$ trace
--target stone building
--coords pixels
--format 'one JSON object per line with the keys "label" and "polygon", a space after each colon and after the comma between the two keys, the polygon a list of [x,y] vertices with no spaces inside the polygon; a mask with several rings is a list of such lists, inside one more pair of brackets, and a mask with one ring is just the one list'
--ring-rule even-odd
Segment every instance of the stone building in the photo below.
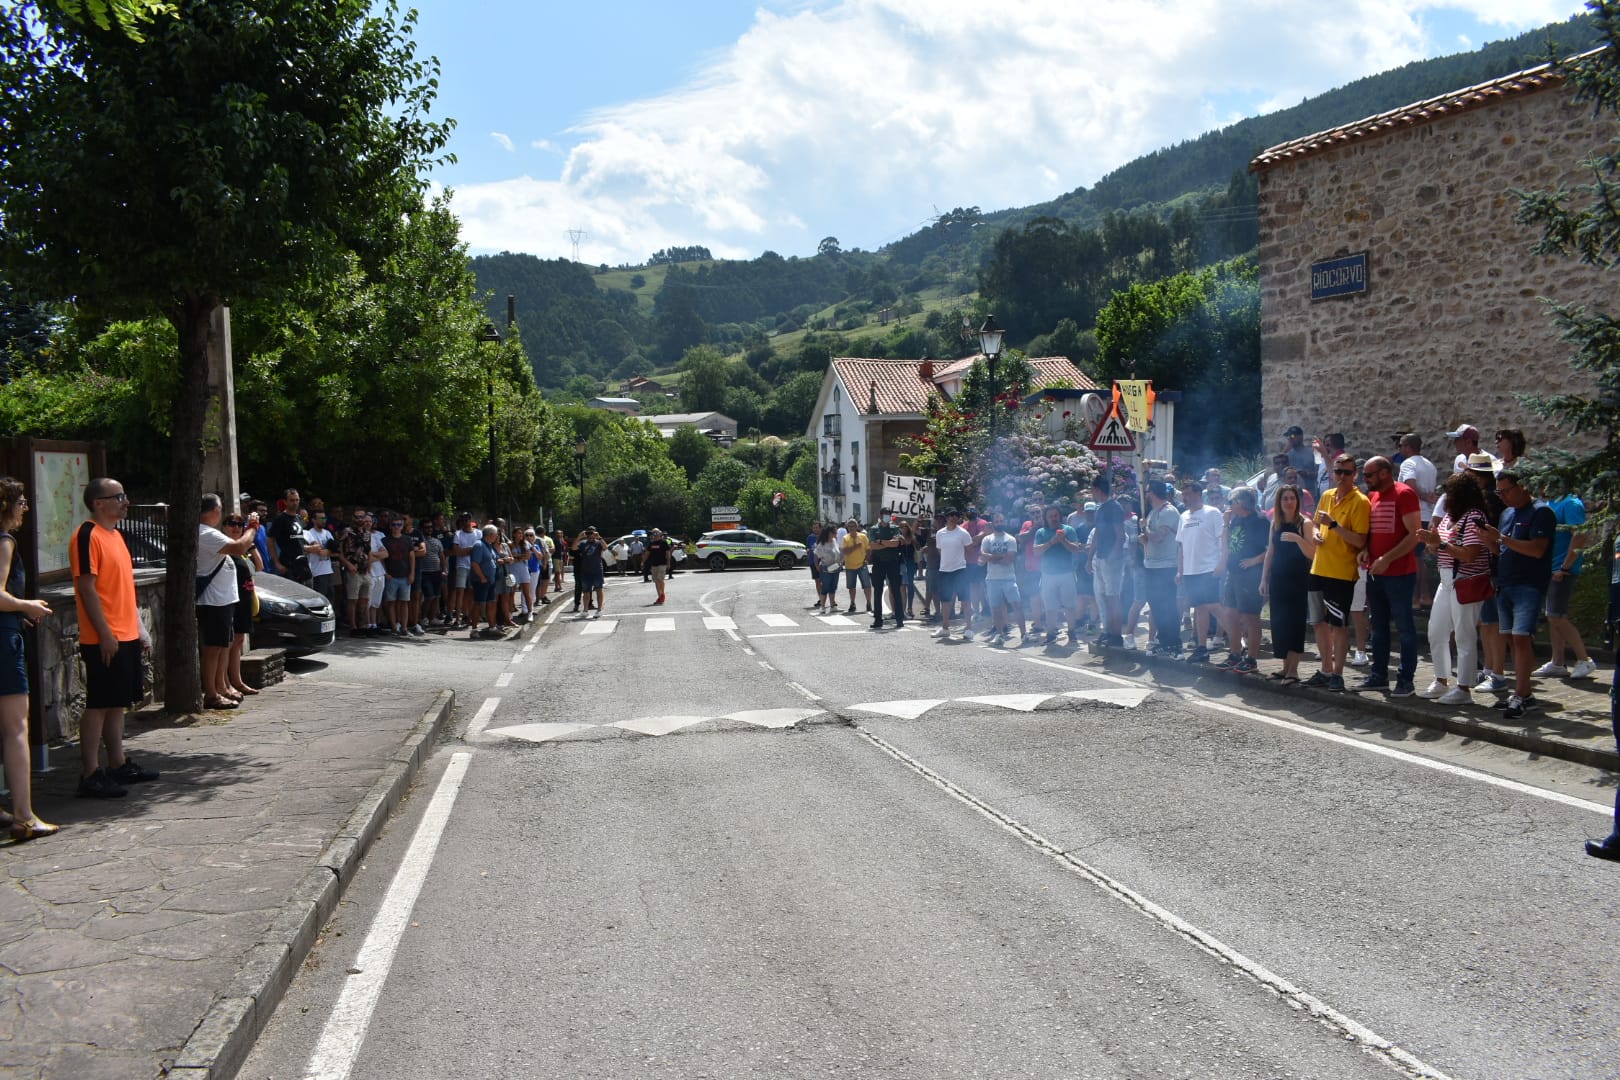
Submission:
{"label": "stone building", "polygon": [[1527,410],[1514,395],[1528,392],[1580,392],[1592,385],[1570,369],[1569,352],[1541,299],[1609,307],[1619,278],[1564,258],[1543,258],[1530,253],[1537,231],[1515,223],[1516,190],[1574,188],[1590,180],[1578,164],[1617,135],[1616,124],[1578,102],[1560,77],[1542,66],[1272,147],[1252,161],[1259,178],[1259,249],[1264,437],[1269,449],[1294,422],[1313,434],[1342,430],[1353,454],[1389,453],[1396,429],[1417,430],[1431,459],[1445,467],[1453,453],[1443,433],[1466,421],[1480,428],[1487,443],[1498,427],[1524,428],[1532,446],[1569,443],[1569,435]]}

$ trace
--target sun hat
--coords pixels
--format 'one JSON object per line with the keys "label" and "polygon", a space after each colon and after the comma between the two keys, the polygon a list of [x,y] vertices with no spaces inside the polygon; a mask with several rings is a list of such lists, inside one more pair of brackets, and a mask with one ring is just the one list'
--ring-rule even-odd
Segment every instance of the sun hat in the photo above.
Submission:
{"label": "sun hat", "polygon": [[1489,453],[1477,452],[1469,455],[1468,460],[1468,470],[1473,471],[1495,474],[1495,460]]}

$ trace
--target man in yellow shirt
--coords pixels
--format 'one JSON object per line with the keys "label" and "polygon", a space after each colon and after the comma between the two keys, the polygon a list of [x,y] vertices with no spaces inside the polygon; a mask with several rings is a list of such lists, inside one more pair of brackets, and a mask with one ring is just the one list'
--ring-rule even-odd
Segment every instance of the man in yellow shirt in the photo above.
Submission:
{"label": "man in yellow shirt", "polygon": [[1311,566],[1313,589],[1321,592],[1324,616],[1314,629],[1321,668],[1305,685],[1324,687],[1334,692],[1344,692],[1343,670],[1349,644],[1350,611],[1359,570],[1357,561],[1368,540],[1372,510],[1368,498],[1356,486],[1357,462],[1348,454],[1339,454],[1332,463],[1333,487],[1323,492],[1313,520],[1318,547]]}
{"label": "man in yellow shirt", "polygon": [[870,571],[866,564],[870,541],[855,518],[851,518],[846,522],[844,535],[840,543],[845,571],[845,578],[849,596],[848,614],[855,613],[855,587],[858,579],[863,589],[867,614],[872,612],[872,585]]}

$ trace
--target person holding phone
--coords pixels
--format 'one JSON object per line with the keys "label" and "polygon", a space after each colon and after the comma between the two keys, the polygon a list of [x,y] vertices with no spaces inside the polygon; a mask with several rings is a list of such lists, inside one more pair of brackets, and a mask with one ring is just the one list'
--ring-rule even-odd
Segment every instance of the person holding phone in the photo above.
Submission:
{"label": "person holding phone", "polygon": [[1344,692],[1343,670],[1349,647],[1350,613],[1359,574],[1358,557],[1367,544],[1371,520],[1371,506],[1367,496],[1356,487],[1357,463],[1352,456],[1340,453],[1332,462],[1333,487],[1323,492],[1313,519],[1314,541],[1317,546],[1311,568],[1313,584],[1323,599],[1323,621],[1317,624],[1316,633],[1321,667],[1304,685],[1322,687],[1338,693]]}

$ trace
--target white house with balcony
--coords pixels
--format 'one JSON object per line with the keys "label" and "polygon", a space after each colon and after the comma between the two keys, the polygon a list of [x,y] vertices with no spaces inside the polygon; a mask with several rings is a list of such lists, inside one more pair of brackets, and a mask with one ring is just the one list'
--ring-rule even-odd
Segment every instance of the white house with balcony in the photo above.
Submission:
{"label": "white house with balcony", "polygon": [[[909,440],[924,433],[928,395],[937,392],[948,401],[958,394],[974,362],[985,358],[981,355],[954,361],[836,358],[831,361],[806,434],[817,440],[820,488],[816,501],[822,521],[874,520],[880,507],[884,473],[904,474],[899,455],[915,450]],[[1061,383],[1084,389],[1096,389],[1095,383],[1066,357],[1029,358],[1037,387]]]}

